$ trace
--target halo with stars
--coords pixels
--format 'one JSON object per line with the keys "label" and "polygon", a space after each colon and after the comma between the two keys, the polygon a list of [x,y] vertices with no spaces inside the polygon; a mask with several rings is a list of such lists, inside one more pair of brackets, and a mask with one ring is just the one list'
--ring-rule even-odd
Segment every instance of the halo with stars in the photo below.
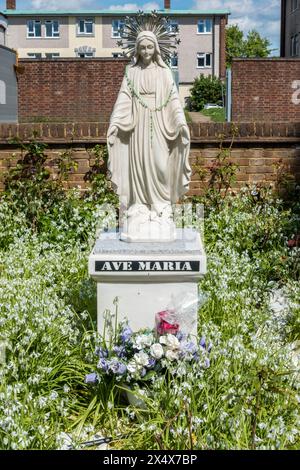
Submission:
{"label": "halo with stars", "polygon": [[123,27],[119,29],[121,40],[117,41],[117,45],[123,49],[123,55],[131,59],[134,57],[136,40],[139,33],[143,31],[152,31],[156,36],[160,49],[162,58],[164,62],[169,62],[172,57],[176,55],[177,47],[181,40],[177,38],[179,32],[177,25],[172,25],[169,17],[163,17],[154,10],[150,13],[145,13],[142,11],[138,11],[136,15],[132,16],[126,16]]}

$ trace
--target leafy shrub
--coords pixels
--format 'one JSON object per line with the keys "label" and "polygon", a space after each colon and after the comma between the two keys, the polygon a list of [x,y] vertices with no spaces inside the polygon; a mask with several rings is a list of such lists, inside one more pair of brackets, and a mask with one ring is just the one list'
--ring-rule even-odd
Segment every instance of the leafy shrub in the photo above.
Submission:
{"label": "leafy shrub", "polygon": [[191,91],[190,100],[191,110],[196,111],[201,111],[204,107],[206,103],[212,103],[216,104],[221,105],[223,104],[222,99],[222,89],[224,86],[219,78],[211,76],[204,76],[202,73],[199,77],[195,78]]}
{"label": "leafy shrub", "polygon": [[19,159],[15,168],[11,168],[4,180],[5,188],[4,195],[6,199],[11,201],[16,209],[24,214],[30,225],[34,228],[38,228],[40,217],[44,214],[49,212],[54,205],[61,201],[64,197],[64,192],[60,182],[50,177],[50,171],[46,166],[47,156],[45,152],[48,145],[32,140],[27,144],[23,144],[20,140],[18,142],[22,151],[21,158]]}
{"label": "leafy shrub", "polygon": [[[91,184],[83,194],[77,189],[67,190],[67,184],[70,173],[78,167],[73,158],[73,153],[71,148],[61,153],[56,159],[49,161],[46,153],[47,145],[41,142],[36,141],[34,135],[28,144],[18,140],[13,141],[21,147],[21,157],[18,161],[16,167],[12,167],[5,176],[5,190],[1,197],[3,205],[0,210],[0,220],[7,225],[6,237],[0,234],[0,246],[6,247],[19,235],[24,232],[25,228],[30,229],[39,234],[41,238],[54,242],[67,243],[71,240],[82,242],[94,238],[99,222],[106,213],[101,210],[101,206],[105,204],[117,206],[118,198],[111,188],[111,184],[107,177],[107,151],[106,146],[97,145],[90,151],[90,169],[86,174],[84,179]],[[56,169],[56,174],[50,172],[49,165],[54,165]],[[22,224],[12,223],[18,218],[22,219]]]}
{"label": "leafy shrub", "polygon": [[96,145],[89,154],[90,170],[84,175],[84,180],[90,184],[90,188],[85,195],[92,200],[104,203],[118,204],[118,197],[112,189],[111,182],[107,178],[107,171],[108,153],[107,146]]}

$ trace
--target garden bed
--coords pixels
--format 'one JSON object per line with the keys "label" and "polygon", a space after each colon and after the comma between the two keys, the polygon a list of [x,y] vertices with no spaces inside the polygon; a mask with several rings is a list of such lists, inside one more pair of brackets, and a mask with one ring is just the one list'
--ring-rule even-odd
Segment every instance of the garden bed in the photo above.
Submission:
{"label": "garden bed", "polygon": [[[0,366],[0,449],[58,449],[68,445],[78,448],[97,434],[111,439],[111,449],[299,449],[299,411],[300,391],[298,342],[300,338],[300,250],[296,236],[299,231],[299,195],[287,198],[275,191],[264,187],[246,188],[237,195],[228,194],[225,198],[208,193],[193,202],[203,202],[205,206],[204,238],[208,259],[208,271],[199,287],[206,300],[199,311],[198,336],[211,346],[209,360],[205,367],[196,366],[174,379],[159,372],[144,384],[146,409],[129,404],[125,399],[123,382],[108,374],[99,374],[100,380],[96,385],[85,383],[85,376],[98,370],[95,350],[98,342],[96,332],[96,285],[88,278],[87,261],[101,219],[104,226],[108,216],[102,210],[102,202],[116,202],[101,178],[95,180],[90,193],[83,195],[73,191],[62,193],[44,181],[39,185],[23,175],[16,184],[9,183],[0,201],[0,314],[2,362]],[[24,194],[31,194],[25,205]]]}

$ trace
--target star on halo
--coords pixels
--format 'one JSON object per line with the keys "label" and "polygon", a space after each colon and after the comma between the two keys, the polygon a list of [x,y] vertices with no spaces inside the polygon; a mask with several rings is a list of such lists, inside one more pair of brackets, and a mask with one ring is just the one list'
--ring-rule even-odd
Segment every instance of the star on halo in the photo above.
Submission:
{"label": "star on halo", "polygon": [[163,17],[156,12],[155,10],[150,13],[144,13],[143,11],[139,10],[136,15],[125,18],[124,25],[119,29],[121,40],[117,41],[117,45],[123,49],[123,54],[124,56],[132,59],[134,57],[136,40],[139,33],[143,31],[151,31],[156,35],[163,61],[168,63],[172,57],[176,54],[177,47],[181,40],[177,38],[178,33],[179,33],[177,25],[172,25],[169,17]]}

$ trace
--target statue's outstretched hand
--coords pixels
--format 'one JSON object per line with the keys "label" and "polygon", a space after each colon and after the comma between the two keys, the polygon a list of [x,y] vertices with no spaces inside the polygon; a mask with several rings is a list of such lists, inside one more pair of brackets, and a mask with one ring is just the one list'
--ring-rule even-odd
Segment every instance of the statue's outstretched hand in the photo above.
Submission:
{"label": "statue's outstretched hand", "polygon": [[116,126],[112,126],[109,131],[108,140],[109,144],[112,145],[113,145],[116,139],[116,138],[118,131],[118,127]]}
{"label": "statue's outstretched hand", "polygon": [[184,125],[181,127],[180,134],[183,145],[188,145],[190,141],[190,135],[189,130],[187,126]]}

